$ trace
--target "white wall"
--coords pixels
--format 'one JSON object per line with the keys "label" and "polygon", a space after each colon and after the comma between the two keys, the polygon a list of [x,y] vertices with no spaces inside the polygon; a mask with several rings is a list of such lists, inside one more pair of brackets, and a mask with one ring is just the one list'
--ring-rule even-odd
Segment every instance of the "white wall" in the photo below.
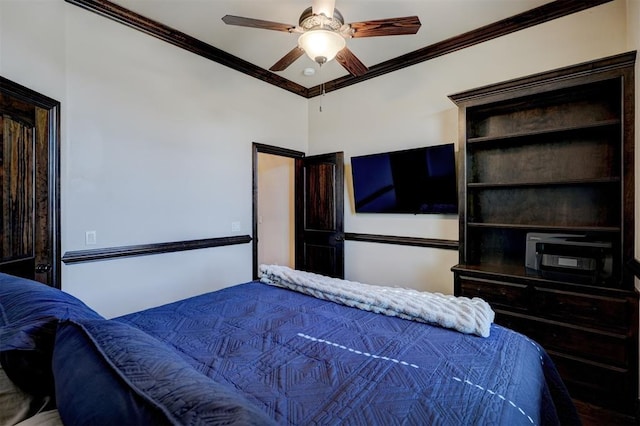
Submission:
{"label": "white wall", "polygon": [[[61,0],[1,0],[0,5],[0,75],[61,102],[61,182],[62,252],[86,249],[226,236],[251,233],[252,209],[251,159],[252,141],[307,151],[307,100],[177,48]],[[251,243],[237,246],[64,266],[62,272],[62,288],[79,297],[106,316],[114,316],[252,279]],[[97,245],[85,246],[85,231],[97,231]],[[234,220],[242,223],[240,232],[230,231]]]}
{"label": "white wall", "polygon": [[[350,176],[349,160],[350,156],[458,141],[457,109],[447,95],[481,86],[619,53],[626,51],[626,0],[619,0],[534,27],[327,94],[323,99],[315,98],[309,102],[309,154],[343,150],[345,154],[346,169],[345,196],[345,232],[410,236],[458,240],[458,222],[456,217],[430,216],[354,214],[352,205],[353,197]],[[449,269],[457,263],[457,252],[452,251],[355,242],[346,242],[346,279],[377,284],[402,285],[424,290],[452,293],[452,274]],[[318,110],[322,101],[322,113]]]}

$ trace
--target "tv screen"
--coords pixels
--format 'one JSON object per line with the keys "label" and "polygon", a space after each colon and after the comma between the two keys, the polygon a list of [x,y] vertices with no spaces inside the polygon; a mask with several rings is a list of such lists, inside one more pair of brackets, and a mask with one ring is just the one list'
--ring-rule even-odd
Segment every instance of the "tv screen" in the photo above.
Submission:
{"label": "tv screen", "polygon": [[413,149],[352,157],[351,161],[356,213],[400,213],[423,214],[456,214],[458,208],[454,143]]}

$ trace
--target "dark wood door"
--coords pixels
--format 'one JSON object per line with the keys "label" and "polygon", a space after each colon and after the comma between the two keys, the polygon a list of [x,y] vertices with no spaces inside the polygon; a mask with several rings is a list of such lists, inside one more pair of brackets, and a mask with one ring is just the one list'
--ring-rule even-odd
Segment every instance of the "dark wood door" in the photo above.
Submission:
{"label": "dark wood door", "polygon": [[296,269],[344,279],[344,231],[343,227],[344,185],[344,154],[339,152],[296,159]]}
{"label": "dark wood door", "polygon": [[57,285],[53,274],[53,256],[51,232],[51,218],[55,216],[51,210],[49,168],[50,112],[36,105],[0,92],[0,272],[36,280],[51,285]]}

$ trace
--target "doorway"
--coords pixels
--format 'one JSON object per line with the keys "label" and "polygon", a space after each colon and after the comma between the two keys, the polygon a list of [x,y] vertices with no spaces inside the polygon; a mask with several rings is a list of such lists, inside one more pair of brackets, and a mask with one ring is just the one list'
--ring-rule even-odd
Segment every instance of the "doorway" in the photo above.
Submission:
{"label": "doorway", "polygon": [[257,279],[259,274],[258,268],[260,264],[277,264],[295,268],[295,160],[304,158],[304,153],[268,145],[253,143],[253,150],[253,279]]}
{"label": "doorway", "polygon": [[0,78],[0,271],[38,281],[60,289],[59,143],[59,102],[4,78]]}
{"label": "doorway", "polygon": [[344,279],[344,237],[343,222],[344,154],[340,152],[305,157],[304,153],[276,147],[253,143],[253,279],[258,279],[258,268],[261,263],[274,263],[302,270]]}

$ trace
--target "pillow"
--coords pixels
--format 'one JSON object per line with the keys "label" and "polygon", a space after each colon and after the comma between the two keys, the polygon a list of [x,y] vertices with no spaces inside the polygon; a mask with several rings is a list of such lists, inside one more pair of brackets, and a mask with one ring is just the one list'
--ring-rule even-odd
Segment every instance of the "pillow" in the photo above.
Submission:
{"label": "pillow", "polygon": [[54,409],[54,410],[43,411],[21,422],[16,424],[15,426],[64,426],[59,416],[58,411]]}
{"label": "pillow", "polygon": [[2,368],[0,368],[0,425],[13,425],[31,417],[41,411],[49,403],[49,398],[38,398],[25,392],[19,388],[11,381]]}
{"label": "pillow", "polygon": [[24,391],[40,396],[50,395],[53,388],[51,369],[51,357],[55,332],[58,321],[73,318],[103,318],[76,298],[62,291],[37,282],[0,273],[0,362],[8,377]]}
{"label": "pillow", "polygon": [[50,349],[56,324],[60,320],[79,318],[104,318],[80,301],[67,293],[41,283],[0,273],[0,351],[15,350],[34,350],[41,347],[41,343]]}
{"label": "pillow", "polygon": [[231,387],[216,382],[197,371],[174,350],[141,330],[115,320],[77,320],[59,323],[53,355],[53,365],[58,411],[64,424],[187,424],[270,425],[275,423]]}
{"label": "pillow", "polygon": [[23,391],[37,398],[49,397],[54,395],[53,377],[51,370],[51,363],[52,343],[46,349],[26,350],[12,350],[0,352],[0,364],[8,378]]}

